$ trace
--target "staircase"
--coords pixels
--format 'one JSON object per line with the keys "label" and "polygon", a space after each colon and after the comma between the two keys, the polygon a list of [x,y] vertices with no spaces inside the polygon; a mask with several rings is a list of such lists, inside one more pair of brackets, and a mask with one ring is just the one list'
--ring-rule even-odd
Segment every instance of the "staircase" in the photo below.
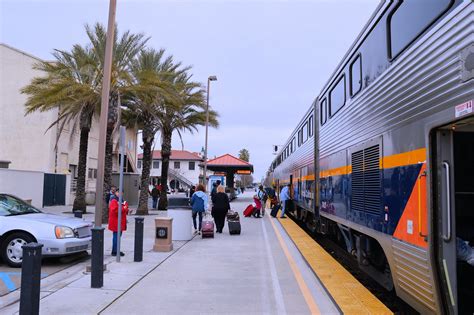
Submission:
{"label": "staircase", "polygon": [[186,186],[189,188],[193,186],[195,184],[193,183],[185,177],[173,169],[169,168],[169,173],[170,177],[176,180],[177,180],[185,186]]}

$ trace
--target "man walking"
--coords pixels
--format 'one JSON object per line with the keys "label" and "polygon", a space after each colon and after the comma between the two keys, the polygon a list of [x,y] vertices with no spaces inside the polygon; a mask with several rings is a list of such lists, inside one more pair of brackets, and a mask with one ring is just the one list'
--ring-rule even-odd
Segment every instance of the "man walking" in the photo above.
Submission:
{"label": "man walking", "polygon": [[150,193],[153,201],[152,208],[155,209],[157,208],[158,199],[160,195],[160,190],[158,189],[158,185],[155,185]]}
{"label": "man walking", "polygon": [[280,194],[280,200],[282,205],[282,209],[280,218],[286,218],[285,213],[285,212],[287,209],[289,203],[290,197],[290,189],[291,185],[289,184],[285,186],[284,186]]}

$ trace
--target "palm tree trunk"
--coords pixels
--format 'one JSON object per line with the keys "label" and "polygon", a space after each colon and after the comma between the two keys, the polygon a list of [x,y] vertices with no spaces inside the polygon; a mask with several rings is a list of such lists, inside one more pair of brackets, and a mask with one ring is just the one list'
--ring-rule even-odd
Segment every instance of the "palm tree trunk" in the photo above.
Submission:
{"label": "palm tree trunk", "polygon": [[150,126],[146,126],[143,130],[142,136],[143,142],[143,150],[142,171],[140,185],[140,189],[139,202],[137,210],[137,215],[148,215],[149,184],[150,176],[150,169],[152,158],[152,154],[151,150],[152,144],[154,138],[154,134]]}
{"label": "palm tree trunk", "polygon": [[76,188],[76,194],[75,199],[73,205],[73,211],[78,210],[82,211],[84,214],[86,211],[85,189],[86,181],[87,159],[88,147],[88,138],[90,130],[89,127],[81,128],[80,137],[79,153],[78,166],[78,174]]}
{"label": "palm tree trunk", "polygon": [[167,184],[168,176],[169,164],[169,160],[171,153],[171,147],[172,131],[166,130],[162,130],[162,134],[163,138],[161,152],[162,161],[161,184],[162,188],[159,201],[158,208],[160,210],[167,210],[167,192],[168,188]]}

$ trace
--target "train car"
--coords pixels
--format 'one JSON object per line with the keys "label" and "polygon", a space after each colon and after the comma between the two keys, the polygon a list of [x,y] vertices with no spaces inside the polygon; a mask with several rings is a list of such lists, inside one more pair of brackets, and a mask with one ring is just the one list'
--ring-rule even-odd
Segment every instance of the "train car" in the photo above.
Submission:
{"label": "train car", "polygon": [[[268,181],[280,187],[284,183],[291,183],[295,202],[296,217],[316,232],[336,235],[358,260],[359,266],[388,290],[395,290],[396,294],[421,313],[441,313],[458,314],[474,312],[474,267],[457,260],[457,242],[466,241],[474,244],[474,2],[470,0],[396,0],[382,1],[313,104],[274,160],[268,171]],[[300,142],[300,133],[308,133],[307,141]],[[308,121],[314,116],[313,127]]]}

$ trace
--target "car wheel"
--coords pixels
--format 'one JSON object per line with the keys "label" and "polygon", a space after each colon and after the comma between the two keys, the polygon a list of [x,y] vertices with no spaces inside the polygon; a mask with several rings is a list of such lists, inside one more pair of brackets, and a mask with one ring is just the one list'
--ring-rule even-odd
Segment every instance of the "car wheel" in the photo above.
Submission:
{"label": "car wheel", "polygon": [[21,267],[23,251],[22,246],[35,241],[31,235],[24,233],[18,232],[10,235],[5,239],[4,239],[1,250],[1,254],[4,262],[11,267],[17,268]]}

